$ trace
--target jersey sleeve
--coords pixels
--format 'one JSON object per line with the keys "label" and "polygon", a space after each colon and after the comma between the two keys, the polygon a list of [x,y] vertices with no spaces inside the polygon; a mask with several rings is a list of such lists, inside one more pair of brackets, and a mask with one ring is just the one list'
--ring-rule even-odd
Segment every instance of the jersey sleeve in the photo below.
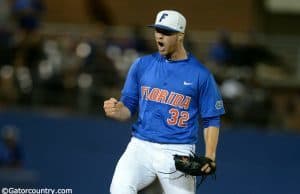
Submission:
{"label": "jersey sleeve", "polygon": [[205,80],[200,84],[199,85],[199,110],[202,118],[205,118],[219,116],[225,113],[223,102],[218,86],[212,74],[209,74]]}
{"label": "jersey sleeve", "polygon": [[138,64],[140,60],[138,58],[131,66],[128,72],[125,83],[122,90],[120,101],[122,101],[126,107],[130,110],[132,116],[136,111],[138,106],[139,94],[139,88],[138,69]]}

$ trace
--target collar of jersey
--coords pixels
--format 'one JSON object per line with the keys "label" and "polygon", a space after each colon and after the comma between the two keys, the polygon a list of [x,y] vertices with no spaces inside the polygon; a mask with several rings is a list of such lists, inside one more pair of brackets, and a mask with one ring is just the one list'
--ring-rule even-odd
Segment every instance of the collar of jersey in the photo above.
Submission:
{"label": "collar of jersey", "polygon": [[174,63],[188,61],[190,58],[190,53],[187,53],[187,58],[183,59],[175,60],[170,60],[165,58],[164,56],[160,55],[165,61],[165,62],[170,63]]}

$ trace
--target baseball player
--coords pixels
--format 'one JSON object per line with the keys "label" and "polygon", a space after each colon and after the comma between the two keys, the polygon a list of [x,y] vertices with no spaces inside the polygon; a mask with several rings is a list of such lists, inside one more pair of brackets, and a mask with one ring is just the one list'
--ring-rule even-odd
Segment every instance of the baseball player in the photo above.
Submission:
{"label": "baseball player", "polygon": [[[103,106],[107,116],[120,121],[126,121],[138,111],[138,118],[132,127],[132,137],[126,149],[117,164],[110,188],[111,194],[135,194],[157,180],[165,194],[195,194],[195,177],[189,176],[180,176],[181,171],[176,171],[173,158],[174,154],[189,155],[195,152],[195,145],[197,141],[199,128],[198,119],[202,118],[204,130],[205,156],[215,161],[220,123],[220,116],[225,113],[222,100],[216,83],[211,73],[192,54],[187,52],[183,45],[186,25],[186,18],[180,13],[173,10],[163,10],[158,13],[154,24],[149,26],[155,29],[154,34],[158,52],[138,58],[131,66],[125,82],[120,100],[113,98],[105,101]],[[201,170],[207,172],[211,170],[209,166],[204,166]],[[176,173],[161,173],[164,172],[173,172],[175,169]]]}

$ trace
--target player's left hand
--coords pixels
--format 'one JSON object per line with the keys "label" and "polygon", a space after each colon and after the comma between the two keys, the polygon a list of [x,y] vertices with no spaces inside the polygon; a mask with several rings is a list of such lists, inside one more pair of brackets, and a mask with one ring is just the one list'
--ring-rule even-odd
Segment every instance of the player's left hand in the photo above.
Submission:
{"label": "player's left hand", "polygon": [[209,164],[205,164],[201,169],[201,171],[207,173],[208,175],[211,171],[212,170],[210,166],[211,164],[211,166],[215,168],[216,167],[216,163],[214,161],[210,163],[210,165]]}

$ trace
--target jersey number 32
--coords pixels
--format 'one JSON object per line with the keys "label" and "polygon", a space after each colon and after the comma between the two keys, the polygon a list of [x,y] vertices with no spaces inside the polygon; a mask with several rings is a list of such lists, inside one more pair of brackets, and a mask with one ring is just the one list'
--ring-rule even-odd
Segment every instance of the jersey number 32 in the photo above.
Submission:
{"label": "jersey number 32", "polygon": [[187,125],[186,123],[189,119],[189,113],[186,111],[180,111],[174,108],[171,108],[169,111],[169,112],[171,116],[167,119],[167,123],[170,125],[177,125],[179,127],[186,127]]}

